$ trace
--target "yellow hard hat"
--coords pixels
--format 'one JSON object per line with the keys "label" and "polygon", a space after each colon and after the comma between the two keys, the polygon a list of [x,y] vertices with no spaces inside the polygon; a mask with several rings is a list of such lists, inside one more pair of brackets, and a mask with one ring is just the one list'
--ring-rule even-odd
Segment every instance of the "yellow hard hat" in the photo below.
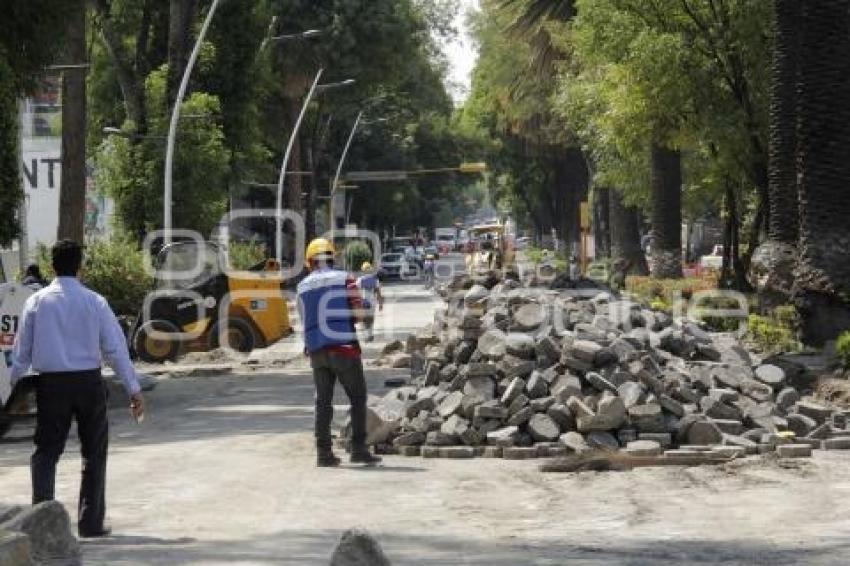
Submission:
{"label": "yellow hard hat", "polygon": [[308,263],[315,259],[319,259],[319,256],[330,256],[322,259],[331,259],[335,253],[335,249],[332,243],[326,239],[322,238],[317,238],[310,242],[306,249],[305,260]]}
{"label": "yellow hard hat", "polygon": [[371,263],[368,261],[364,261],[361,266],[361,271],[369,271],[373,268],[372,267]]}

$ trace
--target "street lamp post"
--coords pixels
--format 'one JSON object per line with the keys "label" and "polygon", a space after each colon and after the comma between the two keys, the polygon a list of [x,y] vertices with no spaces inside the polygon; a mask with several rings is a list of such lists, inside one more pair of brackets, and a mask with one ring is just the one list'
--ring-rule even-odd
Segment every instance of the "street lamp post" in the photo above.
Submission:
{"label": "street lamp post", "polygon": [[[339,181],[342,171],[345,162],[354,138],[363,118],[364,113],[361,109],[355,120],[343,150],[341,154],[335,174],[331,187],[331,195],[329,203],[329,216],[330,230],[333,237],[336,228],[334,214],[334,198],[336,191],[339,186]],[[376,123],[386,121],[386,118],[379,118],[368,123]]]}
{"label": "street lamp post", "polygon": [[220,1],[221,0],[213,0],[184,71],[173,108],[168,132],[164,173],[164,201],[163,206],[164,218],[163,223],[164,239],[163,244],[167,245],[171,243],[172,220],[172,180],[174,147],[177,127],[180,115],[180,109],[188,84],[189,79],[199,53],[200,48]]}
{"label": "street lamp post", "polygon": [[276,236],[275,240],[276,250],[276,257],[278,265],[282,265],[283,223],[282,213],[283,209],[283,193],[288,164],[293,147],[308,107],[310,103],[316,94],[334,88],[352,85],[355,81],[351,79],[335,83],[320,85],[319,82],[325,69],[320,68],[317,73],[304,101],[298,117],[289,138],[284,154],[280,170],[277,189],[276,210]]}

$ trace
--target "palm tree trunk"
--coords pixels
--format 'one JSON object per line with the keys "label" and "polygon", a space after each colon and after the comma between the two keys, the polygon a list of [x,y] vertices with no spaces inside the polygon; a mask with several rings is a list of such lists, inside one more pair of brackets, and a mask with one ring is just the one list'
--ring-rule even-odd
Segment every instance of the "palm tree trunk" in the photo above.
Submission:
{"label": "palm tree trunk", "polygon": [[626,206],[618,189],[612,188],[608,190],[610,217],[611,256],[613,264],[624,265],[626,273],[634,273],[640,275],[648,275],[648,269],[645,255],[640,243],[640,236],[637,211],[634,207]]}
{"label": "palm tree trunk", "polygon": [[772,81],[770,96],[769,157],[768,189],[770,209],[767,241],[758,248],[752,258],[751,270],[757,280],[761,303],[769,308],[788,301],[793,283],[793,271],[796,261],[799,232],[799,214],[796,159],[797,143],[796,129],[797,117],[797,85],[799,70],[799,31],[801,7],[799,0],[774,0],[775,22],[775,42],[771,69]]}
{"label": "palm tree trunk", "polygon": [[802,317],[802,337],[805,343],[820,345],[850,327],[850,262],[847,255],[850,248],[850,127],[850,36],[847,32],[850,21],[850,0],[832,0],[828,2],[810,1],[803,3],[802,12],[800,75],[798,94],[798,152],[800,211],[800,256],[793,290],[795,303]]}
{"label": "palm tree trunk", "polygon": [[653,268],[652,276],[656,278],[682,278],[682,266],[681,233],[682,229],[681,196],[682,175],[681,170],[681,156],[679,151],[670,149],[654,142],[651,147],[651,192],[652,210],[651,221],[654,240],[652,247]]}
{"label": "palm tree trunk", "polygon": [[593,209],[594,213],[593,222],[593,229],[595,248],[595,258],[607,258],[611,256],[611,235],[610,212],[610,199],[609,195],[610,189],[606,187],[595,187],[593,197]]}

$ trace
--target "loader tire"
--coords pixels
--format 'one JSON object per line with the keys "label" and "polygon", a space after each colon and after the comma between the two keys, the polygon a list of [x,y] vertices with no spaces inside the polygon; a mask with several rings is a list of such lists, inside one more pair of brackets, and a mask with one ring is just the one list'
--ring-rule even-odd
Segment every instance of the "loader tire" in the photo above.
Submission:
{"label": "loader tire", "polygon": [[159,334],[176,334],[180,332],[177,326],[167,320],[152,320],[140,326],[133,339],[133,346],[139,358],[143,361],[150,363],[161,363],[175,360],[181,352],[181,341],[173,337],[169,339]]}

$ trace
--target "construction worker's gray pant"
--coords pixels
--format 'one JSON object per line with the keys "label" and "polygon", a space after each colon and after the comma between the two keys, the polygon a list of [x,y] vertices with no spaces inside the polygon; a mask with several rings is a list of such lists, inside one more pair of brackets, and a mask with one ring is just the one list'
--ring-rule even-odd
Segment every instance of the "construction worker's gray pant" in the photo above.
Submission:
{"label": "construction worker's gray pant", "polygon": [[339,381],[348,396],[351,406],[352,452],[365,448],[366,432],[366,413],[367,391],[361,358],[347,357],[338,353],[322,350],[314,353],[310,357],[316,390],[315,405],[315,434],[317,447],[320,451],[332,449],[331,424],[333,417],[333,397],[335,382]]}

